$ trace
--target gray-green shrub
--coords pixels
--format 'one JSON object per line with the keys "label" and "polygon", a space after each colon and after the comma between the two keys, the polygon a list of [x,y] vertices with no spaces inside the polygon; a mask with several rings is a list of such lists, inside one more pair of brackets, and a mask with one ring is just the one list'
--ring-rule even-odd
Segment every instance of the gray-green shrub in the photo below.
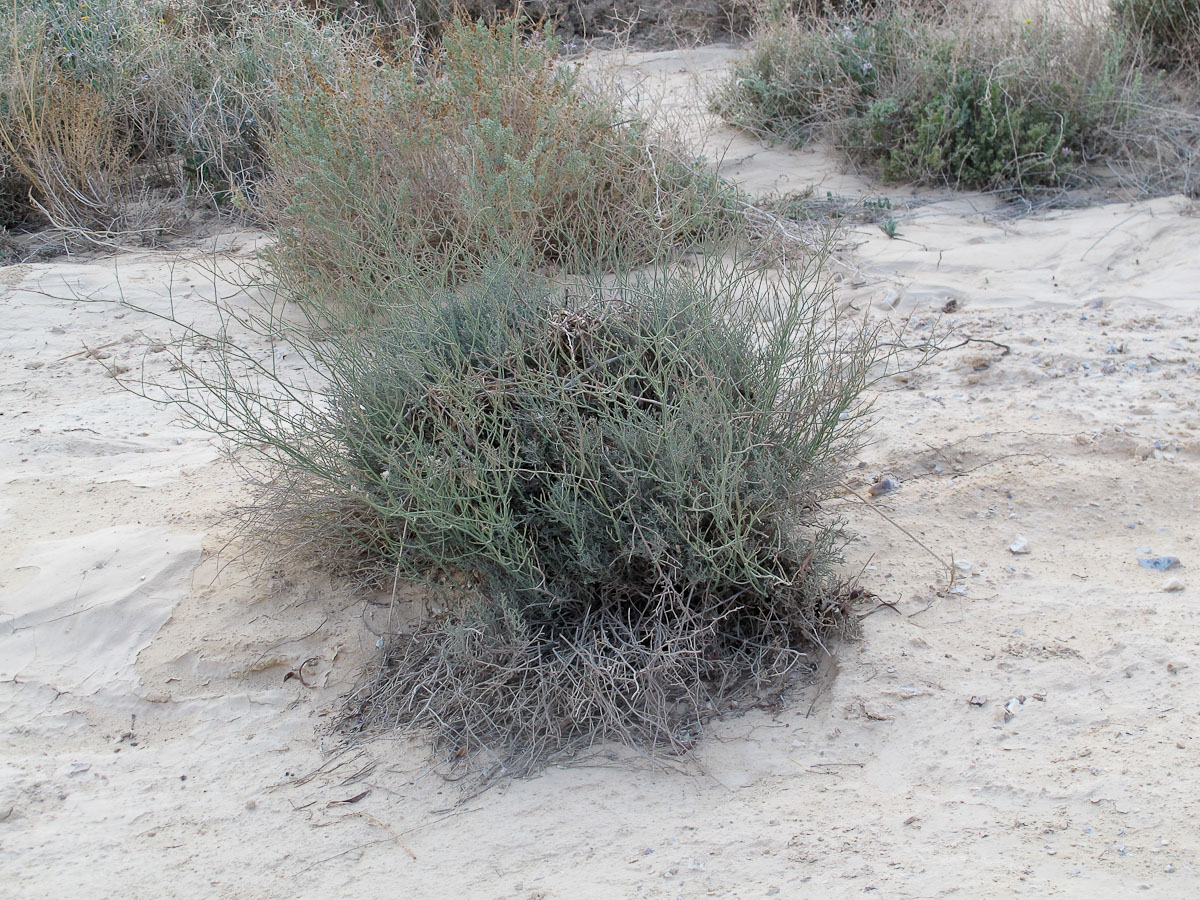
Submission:
{"label": "gray-green shrub", "polygon": [[836,313],[815,268],[773,270],[708,256],[692,267],[659,267],[609,278],[554,280],[523,274],[500,262],[478,280],[444,291],[413,290],[357,328],[344,328],[313,307],[303,323],[278,317],[250,323],[253,331],[287,341],[310,365],[308,379],[289,377],[232,341],[236,328],[203,339],[218,350],[216,369],[205,370],[184,353],[186,392],[173,392],[200,424],[226,437],[269,486],[255,507],[265,522],[366,581],[387,584],[394,578],[440,581],[440,611],[386,640],[378,673],[347,705],[352,729],[427,728],[448,758],[518,774],[607,738],[650,749],[686,749],[709,719],[736,704],[774,703],[821,642],[852,627],[851,590],[835,567],[845,539],[837,519],[824,508],[840,481],[864,425],[860,394],[878,357],[872,332]]}
{"label": "gray-green shrub", "polygon": [[297,93],[282,115],[268,152],[272,175],[258,193],[257,209],[274,226],[279,240],[271,254],[274,272],[286,291],[343,296],[346,306],[368,306],[376,293],[385,304],[394,260],[413,261],[428,273],[458,277],[502,247],[536,265],[564,268],[616,267],[701,238],[722,227],[730,193],[690,155],[657,133],[638,115],[580,81],[576,67],[559,62],[552,41],[523,35],[517,22],[508,20],[491,26],[460,21],[449,24],[437,51],[412,56],[391,67],[363,67],[336,83],[322,81]]}

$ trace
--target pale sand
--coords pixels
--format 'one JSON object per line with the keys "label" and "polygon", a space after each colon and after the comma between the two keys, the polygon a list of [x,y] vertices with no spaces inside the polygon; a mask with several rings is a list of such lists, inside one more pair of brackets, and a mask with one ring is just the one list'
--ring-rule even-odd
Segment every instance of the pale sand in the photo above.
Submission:
{"label": "pale sand", "polygon": [[[927,552],[863,504],[846,497],[845,512],[860,536],[849,565],[888,604],[865,617],[863,640],[842,646],[821,687],[798,693],[780,715],[756,713],[718,723],[690,761],[608,760],[504,784],[450,812],[459,790],[431,773],[422,742],[398,738],[331,756],[330,716],[376,642],[361,600],[314,572],[281,572],[218,555],[229,532],[221,517],[247,493],[204,435],[173,424],[173,413],[123,391],[108,373],[114,364],[166,374],[168,354],[145,351],[165,326],[116,304],[118,281],[128,301],[164,310],[170,282],[181,315],[209,316],[203,260],[153,254],[3,269],[0,549],[0,897],[292,897],[530,898],[821,897],[1199,896],[1200,711],[1196,564],[1200,331],[1200,217],[1185,198],[1103,206],[1007,222],[986,198],[880,189],[814,150],[788,154],[713,127],[709,146],[730,143],[724,170],[751,188],[917,197],[934,201],[899,215],[900,240],[859,225],[838,273],[844,299],[913,316],[910,334],[921,336],[949,298],[960,306],[940,323],[1012,348],[971,343],[878,393],[876,441],[864,454],[857,492],[886,471],[902,486],[873,504],[944,559],[970,563],[948,594],[944,570]],[[628,59],[668,85],[677,110],[695,109],[693,74],[728,64],[728,51],[709,49]],[[1184,567],[1162,574],[1138,567],[1138,555],[1178,555]],[[232,240],[232,261],[249,259],[253,236]],[[1028,538],[1029,555],[1008,552],[1016,535]],[[78,353],[115,342],[100,361]],[[1163,592],[1168,575],[1182,579],[1183,592]]]}

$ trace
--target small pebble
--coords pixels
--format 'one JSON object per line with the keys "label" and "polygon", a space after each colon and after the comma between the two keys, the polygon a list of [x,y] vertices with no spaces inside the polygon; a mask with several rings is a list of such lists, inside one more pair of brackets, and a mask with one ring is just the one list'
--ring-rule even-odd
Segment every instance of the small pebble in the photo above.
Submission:
{"label": "small pebble", "polygon": [[899,487],[899,482],[888,474],[870,486],[869,492],[874,498],[891,492],[895,490]]}
{"label": "small pebble", "polygon": [[1184,590],[1184,584],[1179,578],[1173,577],[1167,579],[1162,586],[1162,590],[1165,592],[1176,592]]}
{"label": "small pebble", "polygon": [[1166,571],[1179,566],[1181,561],[1177,558],[1172,556],[1159,556],[1148,558],[1138,558],[1138,564],[1144,568],[1157,571]]}
{"label": "small pebble", "polygon": [[1011,553],[1020,555],[1027,554],[1031,552],[1028,540],[1023,535],[1017,535],[1009,547]]}

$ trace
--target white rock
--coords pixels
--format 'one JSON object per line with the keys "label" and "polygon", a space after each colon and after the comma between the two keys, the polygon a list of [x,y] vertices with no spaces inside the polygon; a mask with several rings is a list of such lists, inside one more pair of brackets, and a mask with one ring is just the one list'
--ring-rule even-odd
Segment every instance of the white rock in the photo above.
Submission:
{"label": "white rock", "polygon": [[1162,589],[1165,592],[1176,592],[1184,590],[1185,586],[1183,582],[1178,577],[1172,577],[1163,582]]}
{"label": "white rock", "polygon": [[1017,535],[1009,547],[1010,552],[1014,554],[1029,554],[1031,551],[1028,540],[1023,535]]}

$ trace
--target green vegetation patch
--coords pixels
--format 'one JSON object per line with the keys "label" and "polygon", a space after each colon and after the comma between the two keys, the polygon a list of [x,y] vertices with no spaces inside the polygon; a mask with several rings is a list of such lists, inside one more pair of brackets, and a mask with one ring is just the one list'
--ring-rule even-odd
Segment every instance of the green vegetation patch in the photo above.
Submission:
{"label": "green vegetation patch", "polygon": [[1040,18],[1006,27],[978,27],[963,31],[907,13],[827,19],[779,17],[765,21],[754,46],[713,99],[713,105],[730,123],[797,146],[817,136],[832,141],[855,159],[877,167],[886,180],[1019,192],[1084,183],[1089,163],[1101,159],[1172,158],[1173,166],[1142,182],[1175,187],[1188,182],[1194,163],[1196,116],[1182,109],[1172,118],[1162,116],[1157,81],[1138,70],[1128,40],[1108,28],[1079,29]]}

